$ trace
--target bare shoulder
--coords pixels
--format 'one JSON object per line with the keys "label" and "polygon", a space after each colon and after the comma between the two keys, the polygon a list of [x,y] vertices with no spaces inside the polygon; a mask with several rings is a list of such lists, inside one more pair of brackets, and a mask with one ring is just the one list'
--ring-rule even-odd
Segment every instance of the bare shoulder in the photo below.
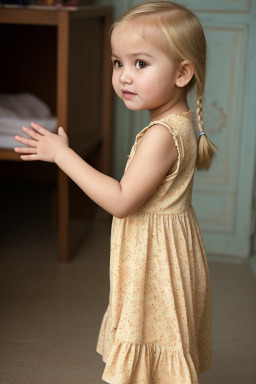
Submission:
{"label": "bare shoulder", "polygon": [[141,140],[141,147],[146,146],[154,147],[156,151],[158,149],[162,151],[166,151],[168,152],[174,148],[175,148],[175,142],[173,137],[170,131],[166,126],[159,124],[155,124],[150,127],[144,134]]}

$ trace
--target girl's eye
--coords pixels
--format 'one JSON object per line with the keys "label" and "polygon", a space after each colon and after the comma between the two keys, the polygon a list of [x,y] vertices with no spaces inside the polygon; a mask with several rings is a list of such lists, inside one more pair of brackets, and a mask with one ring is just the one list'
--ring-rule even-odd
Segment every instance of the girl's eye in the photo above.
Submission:
{"label": "girl's eye", "polygon": [[116,60],[114,60],[112,64],[114,68],[121,68],[122,67],[122,63],[120,61]]}
{"label": "girl's eye", "polygon": [[136,63],[136,68],[138,69],[142,69],[146,67],[147,65],[144,61],[140,60],[139,59]]}

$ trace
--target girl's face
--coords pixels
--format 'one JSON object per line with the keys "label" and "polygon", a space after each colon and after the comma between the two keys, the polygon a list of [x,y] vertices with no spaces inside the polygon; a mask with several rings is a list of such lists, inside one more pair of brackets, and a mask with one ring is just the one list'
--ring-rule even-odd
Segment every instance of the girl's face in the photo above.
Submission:
{"label": "girl's face", "polygon": [[112,33],[111,40],[113,70],[112,83],[115,91],[129,109],[134,110],[149,110],[152,119],[158,119],[168,115],[168,113],[178,100],[180,88],[176,86],[176,80],[179,73],[177,64],[172,61],[160,48],[145,40],[136,28],[135,23],[126,23],[117,25]]}

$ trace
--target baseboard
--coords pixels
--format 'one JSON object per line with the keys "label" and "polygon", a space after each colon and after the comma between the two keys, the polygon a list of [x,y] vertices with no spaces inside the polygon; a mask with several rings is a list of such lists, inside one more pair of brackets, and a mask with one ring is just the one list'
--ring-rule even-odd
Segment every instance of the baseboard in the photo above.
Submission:
{"label": "baseboard", "polygon": [[222,255],[221,256],[219,255],[207,254],[207,261],[210,263],[214,263],[214,262],[227,264],[231,264],[248,265],[251,269],[254,276],[256,279],[256,255],[250,257],[245,259],[241,258],[234,257]]}
{"label": "baseboard", "polygon": [[248,264],[248,262],[249,258],[243,259],[245,258],[240,258],[232,256],[221,255],[207,254],[207,258],[208,262],[213,262],[229,264],[239,264],[243,265]]}
{"label": "baseboard", "polygon": [[251,257],[250,256],[249,262],[250,266],[255,278],[256,278],[256,254],[254,255]]}

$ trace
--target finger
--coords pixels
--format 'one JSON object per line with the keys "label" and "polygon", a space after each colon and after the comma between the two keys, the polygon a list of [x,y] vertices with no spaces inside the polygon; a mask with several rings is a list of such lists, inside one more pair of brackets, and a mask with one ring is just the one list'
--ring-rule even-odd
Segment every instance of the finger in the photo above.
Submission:
{"label": "finger", "polygon": [[36,150],[36,148],[32,148],[28,147],[25,148],[21,147],[16,147],[15,146],[14,151],[18,153],[33,154],[37,153]]}
{"label": "finger", "polygon": [[33,155],[22,155],[19,157],[23,160],[30,161],[38,160],[38,156],[35,154],[31,154]]}
{"label": "finger", "polygon": [[31,122],[31,125],[33,129],[34,129],[42,135],[46,135],[50,133],[50,132],[38,124],[34,122]]}
{"label": "finger", "polygon": [[41,136],[39,133],[35,132],[35,130],[25,126],[23,126],[22,129],[25,133],[35,140],[39,141],[38,140],[42,137]]}
{"label": "finger", "polygon": [[15,138],[15,140],[25,145],[35,148],[37,147],[37,141],[33,140],[31,140],[22,136],[16,135]]}

